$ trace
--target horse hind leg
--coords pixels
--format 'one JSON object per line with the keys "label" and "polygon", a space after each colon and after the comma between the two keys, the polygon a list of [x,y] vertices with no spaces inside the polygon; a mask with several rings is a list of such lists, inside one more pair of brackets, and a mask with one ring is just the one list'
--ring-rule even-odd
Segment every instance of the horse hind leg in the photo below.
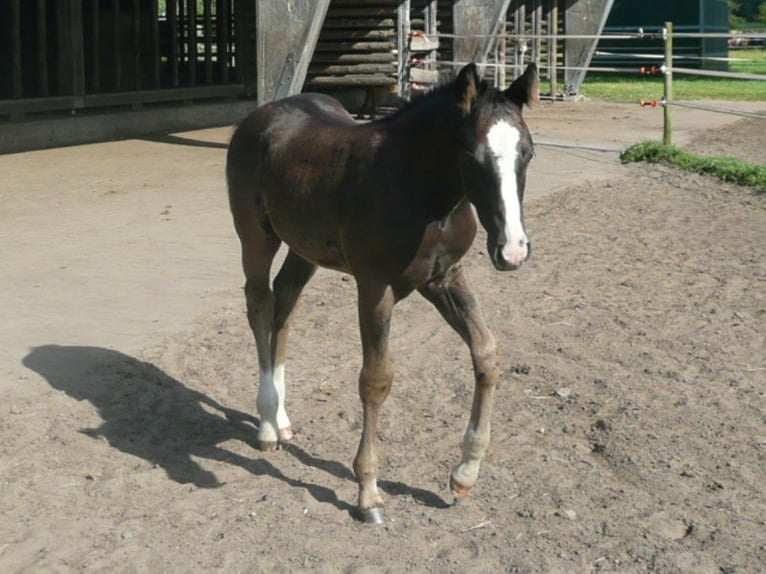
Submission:
{"label": "horse hind leg", "polygon": [[273,370],[270,346],[271,334],[274,311],[274,296],[270,284],[270,272],[272,261],[279,248],[280,240],[266,236],[259,237],[251,235],[241,236],[243,266],[246,278],[245,289],[248,322],[254,336],[257,352],[259,368],[259,383],[256,403],[260,418],[258,433],[259,446],[263,450],[274,450],[277,444],[276,421],[269,408],[274,393]]}
{"label": "horse hind leg", "polygon": [[273,427],[275,419],[279,441],[290,441],[293,435],[291,424],[285,408],[286,387],[285,380],[285,365],[290,323],[290,319],[303,289],[316,270],[316,266],[302,258],[290,250],[275,280],[273,289],[275,297],[273,319],[271,330],[271,364],[274,368],[270,387],[261,385],[258,405],[262,420],[269,418]]}

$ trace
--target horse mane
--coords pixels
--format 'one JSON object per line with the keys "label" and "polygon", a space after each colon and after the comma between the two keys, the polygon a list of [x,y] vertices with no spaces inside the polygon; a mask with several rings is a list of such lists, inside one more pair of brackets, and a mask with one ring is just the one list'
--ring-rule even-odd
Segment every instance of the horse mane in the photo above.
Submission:
{"label": "horse mane", "polygon": [[[455,84],[455,78],[448,81],[443,82],[426,92],[417,95],[410,100],[403,103],[401,107],[389,115],[379,119],[378,122],[385,123],[393,121],[407,115],[418,114],[424,109],[432,109],[435,104],[439,103],[443,104],[452,101],[454,96]],[[485,80],[481,80],[479,86],[479,96],[481,97],[487,94],[500,93],[495,89]]]}

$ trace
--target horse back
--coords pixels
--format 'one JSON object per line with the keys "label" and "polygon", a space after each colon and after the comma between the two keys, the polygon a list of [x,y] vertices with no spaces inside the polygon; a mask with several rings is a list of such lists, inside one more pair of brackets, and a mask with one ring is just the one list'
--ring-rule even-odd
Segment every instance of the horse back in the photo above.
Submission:
{"label": "horse back", "polygon": [[369,142],[359,137],[357,123],[335,99],[321,94],[301,94],[262,106],[242,122],[232,137],[227,158],[227,172],[230,202],[236,223],[238,213],[246,213],[241,219],[258,221],[305,258],[319,265],[343,269],[345,264],[340,243],[344,215],[350,206],[349,195],[353,189],[354,171],[360,169],[360,152]]}

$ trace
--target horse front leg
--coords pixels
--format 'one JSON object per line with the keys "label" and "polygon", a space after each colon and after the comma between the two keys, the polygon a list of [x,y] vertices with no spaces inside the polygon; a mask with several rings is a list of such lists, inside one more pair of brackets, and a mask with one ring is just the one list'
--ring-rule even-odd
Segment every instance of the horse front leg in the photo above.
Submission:
{"label": "horse front leg", "polygon": [[443,279],[428,284],[420,289],[421,294],[435,306],[446,320],[468,345],[472,360],[475,378],[475,386],[470,418],[463,441],[461,462],[452,469],[450,480],[450,488],[455,498],[462,498],[468,495],[478,478],[479,470],[490,441],[491,416],[498,371],[496,362],[496,343],[484,320],[476,297],[469,286],[461,269],[457,267],[450,270]]}
{"label": "horse front leg", "polygon": [[389,286],[381,285],[365,285],[358,281],[358,297],[360,329],[363,349],[363,364],[359,379],[359,393],[363,410],[363,428],[362,435],[353,466],[359,486],[358,509],[360,516],[365,523],[382,524],[384,520],[383,513],[383,501],[377,486],[377,475],[379,464],[377,452],[377,434],[380,409],[389,393],[393,377],[393,370],[388,345],[391,314],[395,301],[393,292]]}

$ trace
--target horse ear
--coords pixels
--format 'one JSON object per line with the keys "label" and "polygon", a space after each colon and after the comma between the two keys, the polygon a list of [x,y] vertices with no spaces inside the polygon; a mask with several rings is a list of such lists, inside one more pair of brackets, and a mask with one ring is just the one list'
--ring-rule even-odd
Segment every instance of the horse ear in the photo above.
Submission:
{"label": "horse ear", "polygon": [[480,81],[475,63],[470,63],[463,68],[458,75],[455,84],[455,94],[457,105],[463,114],[467,116],[469,114],[478,95]]}
{"label": "horse ear", "polygon": [[530,106],[539,100],[539,78],[536,63],[530,63],[523,74],[514,81],[511,85],[504,93],[510,100],[517,104],[520,109],[525,105]]}

